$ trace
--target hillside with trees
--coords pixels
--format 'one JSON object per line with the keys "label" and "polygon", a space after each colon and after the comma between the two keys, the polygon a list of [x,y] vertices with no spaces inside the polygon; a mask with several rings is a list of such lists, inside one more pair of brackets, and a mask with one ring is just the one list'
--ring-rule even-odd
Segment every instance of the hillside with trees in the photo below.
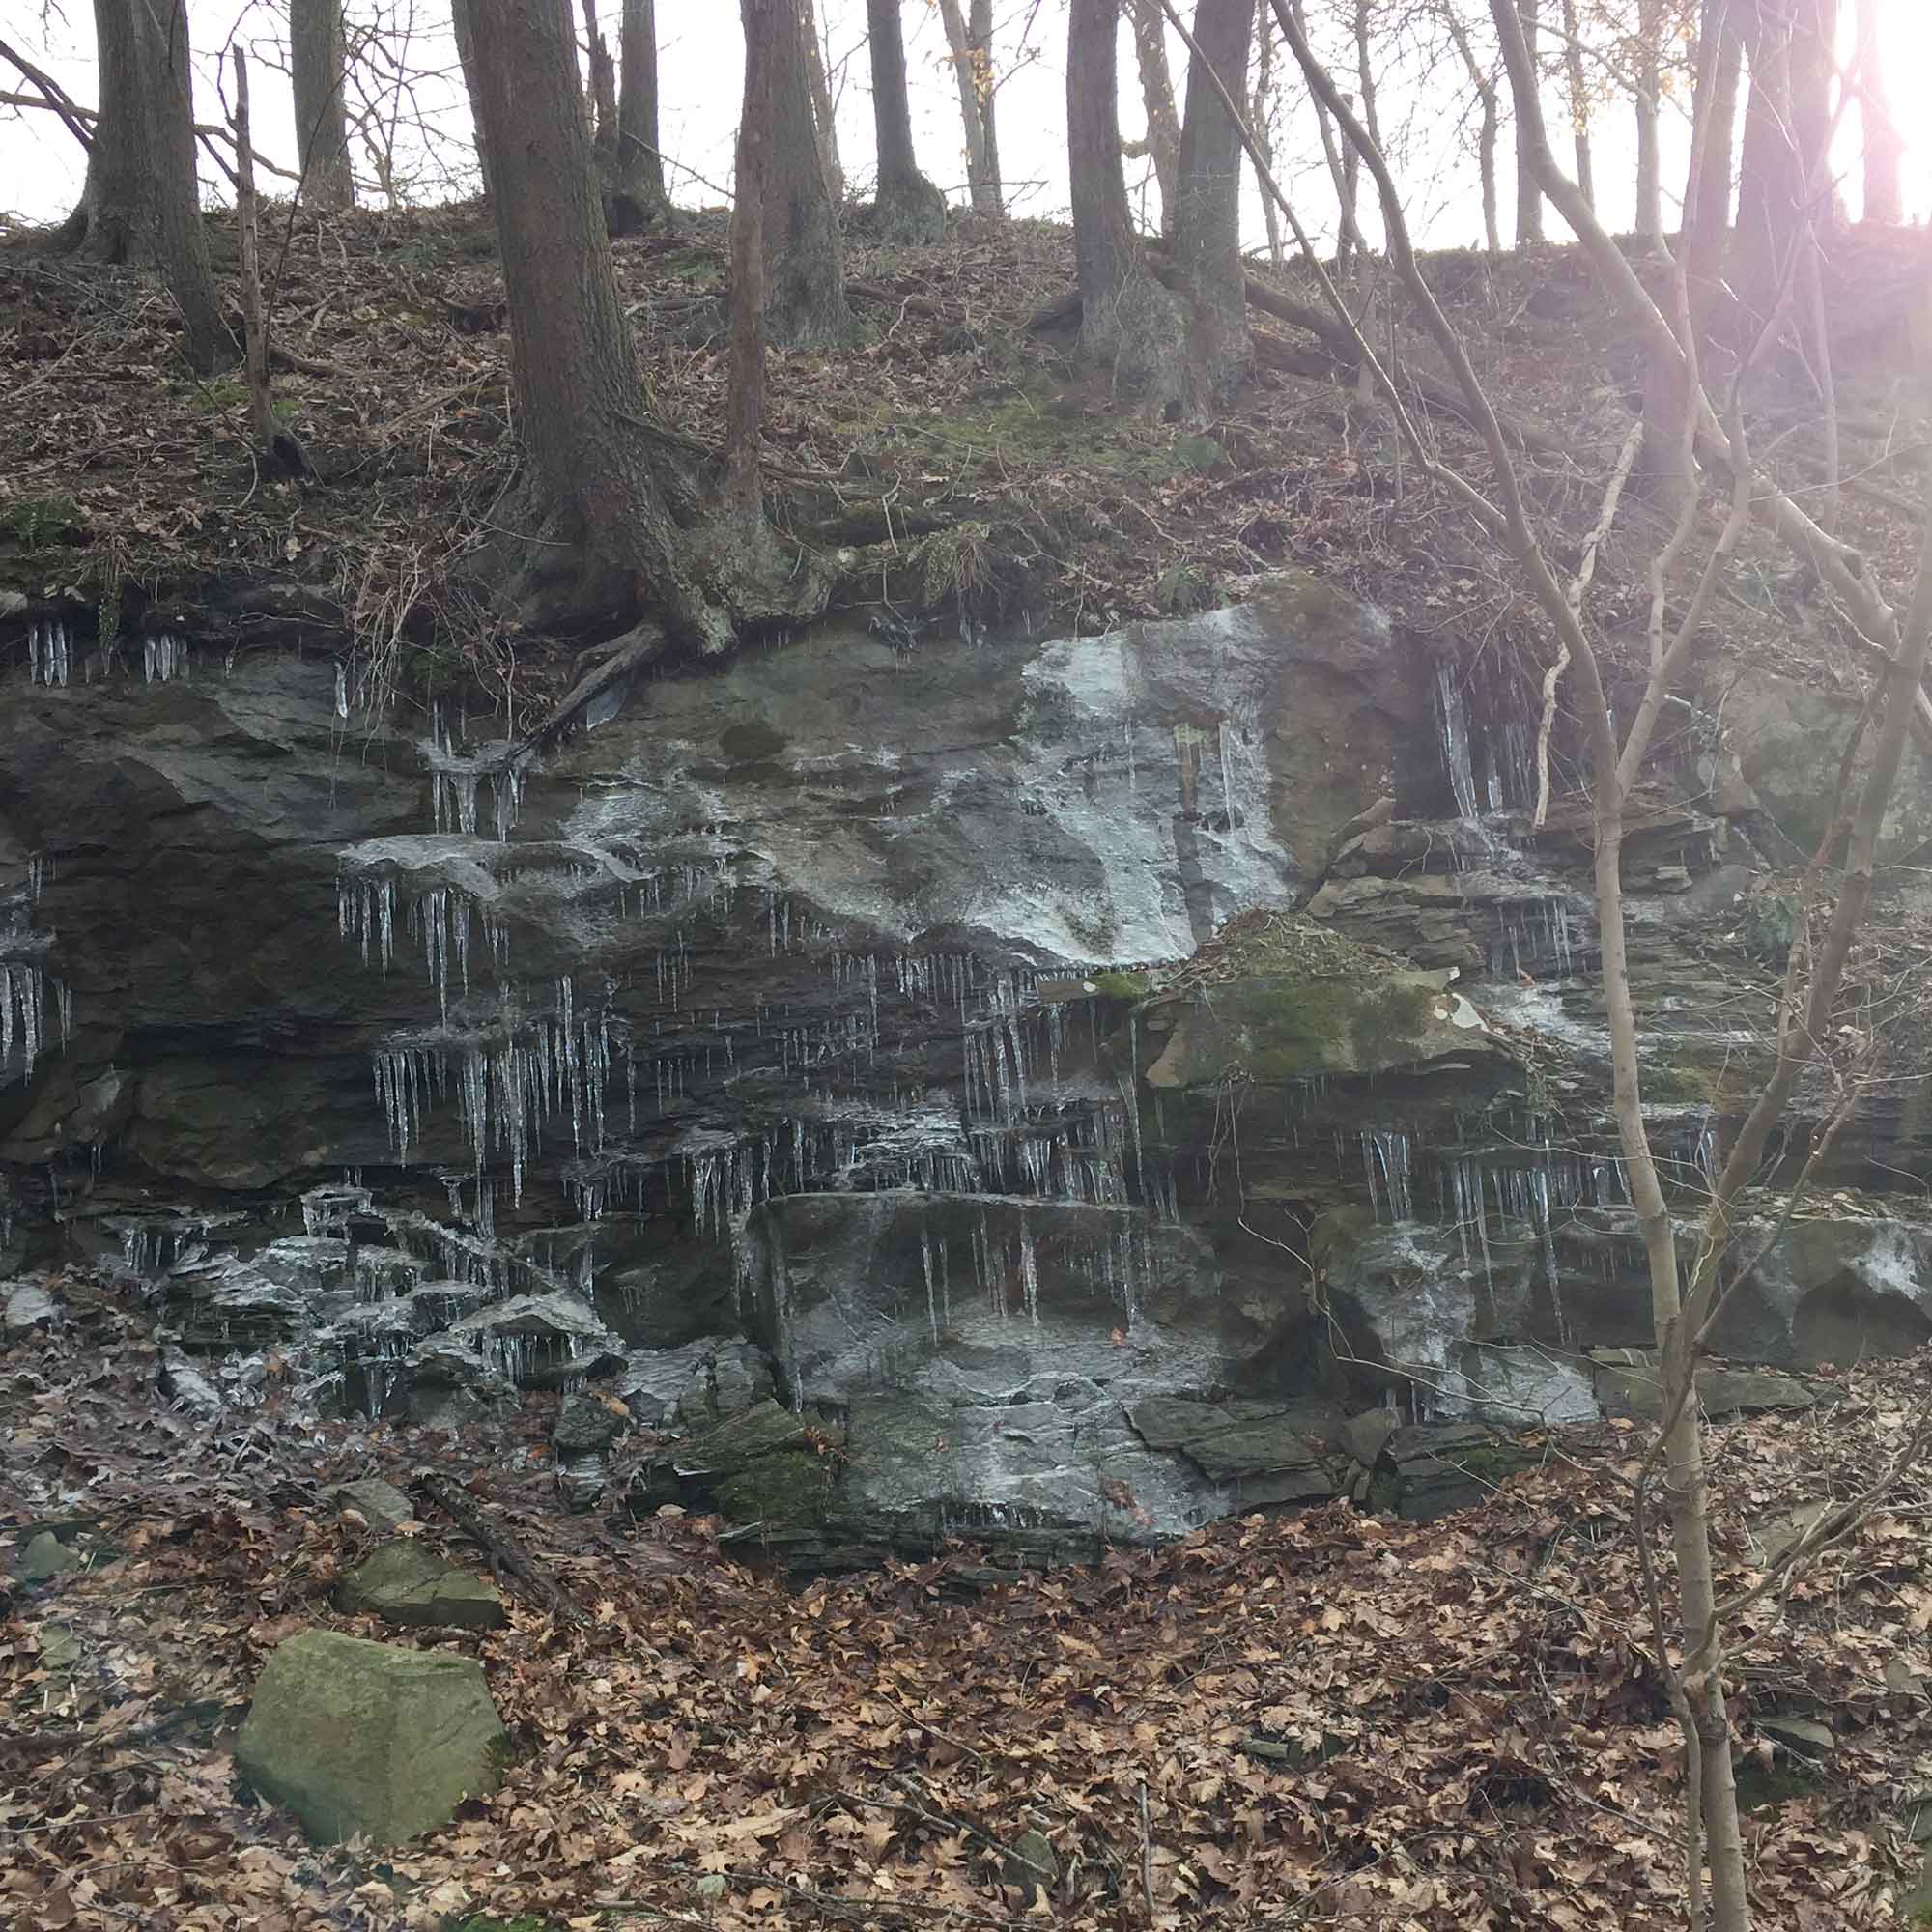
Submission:
{"label": "hillside with trees", "polygon": [[[0,111],[85,151],[76,204],[0,230],[0,1492],[13,1537],[0,1596],[0,1893],[23,1926],[1228,1925],[1883,1926],[1932,1899],[1932,1550],[1927,1544],[1932,851],[1932,265],[1897,58],[1918,23],[1893,0],[740,0],[732,166],[706,183],[665,141],[668,7],[455,0],[440,66],[390,10],[306,0],[214,45],[200,5],[96,0],[93,105],[10,26]],[[1065,83],[1046,132],[1009,111],[1049,59]],[[1065,206],[1026,213],[1043,145]]]}

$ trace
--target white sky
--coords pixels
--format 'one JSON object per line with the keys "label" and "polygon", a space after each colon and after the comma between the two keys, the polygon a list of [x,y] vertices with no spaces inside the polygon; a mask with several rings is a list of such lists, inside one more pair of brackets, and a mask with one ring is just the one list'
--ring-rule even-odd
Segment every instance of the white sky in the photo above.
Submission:
{"label": "white sky", "polygon": [[[659,0],[662,146],[687,172],[673,177],[680,201],[720,202],[728,180],[741,76],[741,39],[734,0]],[[1473,147],[1460,66],[1441,46],[1413,43],[1379,78],[1383,123],[1416,206],[1410,217],[1421,237],[1439,246],[1481,240]],[[996,0],[1001,153],[1012,213],[1052,217],[1065,214],[1065,0]],[[408,106],[396,149],[413,199],[434,199],[473,188],[467,116],[447,29],[446,0],[345,0],[352,32],[382,24],[385,43],[421,75]],[[250,55],[256,147],[285,165],[293,156],[293,127],[285,76],[286,0],[188,0],[196,55],[197,119],[224,119],[229,78],[220,51],[238,38]],[[78,193],[85,161],[75,142],[52,114],[0,108],[0,208],[39,220],[61,215]],[[926,172],[963,200],[958,111],[933,0],[908,0],[904,13],[917,144]],[[94,103],[92,10],[85,0],[6,0],[4,36],[44,66],[83,105]],[[863,191],[873,155],[863,0],[819,0],[839,96],[838,126],[848,179]],[[1908,140],[1918,138],[1918,83],[1932,71],[1932,0],[1889,0],[1888,68]],[[1278,140],[1282,181],[1311,228],[1321,232],[1332,223],[1332,200],[1306,111],[1289,113]],[[1613,99],[1601,107],[1595,136],[1599,205],[1614,227],[1632,223],[1630,108]],[[1932,214],[1932,139],[1907,156],[1907,207],[1917,219]],[[1134,136],[1142,120],[1137,72],[1123,33],[1120,95],[1124,132]],[[1665,193],[1681,186],[1683,125],[1675,108],[1666,113]],[[1857,117],[1848,115],[1842,144],[1848,200],[1857,213]],[[1247,186],[1243,239],[1259,247],[1264,235],[1259,193]],[[1512,225],[1512,164],[1506,134],[1500,161],[1505,241]],[[381,205],[374,165],[362,152],[354,156],[364,201]],[[606,35],[615,46],[618,0],[600,0]],[[203,161],[210,199],[225,199],[226,185]],[[0,61],[0,91],[22,91],[23,83]],[[1551,89],[1551,134],[1564,128],[1564,107]],[[1185,50],[1171,49],[1177,87],[1185,73]],[[1130,184],[1138,185],[1145,164],[1129,163]],[[1277,49],[1278,71],[1293,71],[1285,49]]]}

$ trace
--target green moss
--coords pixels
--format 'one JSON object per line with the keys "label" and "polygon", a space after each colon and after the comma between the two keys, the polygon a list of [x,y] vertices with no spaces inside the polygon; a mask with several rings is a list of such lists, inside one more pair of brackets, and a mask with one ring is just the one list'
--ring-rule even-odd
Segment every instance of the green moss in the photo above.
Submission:
{"label": "green moss", "polygon": [[804,1451],[765,1455],[717,1485],[712,1493],[721,1511],[735,1522],[806,1527],[823,1520],[832,1487],[832,1467],[828,1458]]}
{"label": "green moss", "polygon": [[10,535],[28,550],[42,550],[77,532],[82,519],[74,498],[62,495],[15,499],[0,510],[0,522]]}
{"label": "green moss", "polygon": [[1391,1044],[1419,1038],[1435,996],[1429,987],[1411,982],[1333,977],[1304,971],[1261,974],[1232,984],[1212,996],[1232,1023],[1235,1047],[1251,1079],[1281,1082],[1326,1070],[1346,1071],[1389,1057]]}
{"label": "green moss", "polygon": [[509,1920],[487,1916],[475,1916],[453,1922],[449,1932],[555,1932],[552,1921],[533,1916],[523,1916]]}
{"label": "green moss", "polygon": [[733,763],[742,764],[762,762],[776,757],[784,751],[787,741],[782,733],[760,722],[749,721],[733,724],[721,733],[721,749]]}
{"label": "green moss", "polygon": [[1092,986],[1096,997],[1131,1003],[1144,997],[1149,989],[1148,976],[1144,973],[1125,970],[1114,970],[1090,976],[1086,982]]}

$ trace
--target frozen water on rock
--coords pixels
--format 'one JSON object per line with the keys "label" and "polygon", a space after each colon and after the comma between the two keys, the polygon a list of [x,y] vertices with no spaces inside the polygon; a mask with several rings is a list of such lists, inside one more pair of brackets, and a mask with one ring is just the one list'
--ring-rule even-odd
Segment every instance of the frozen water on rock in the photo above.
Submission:
{"label": "frozen water on rock", "polygon": [[190,672],[190,652],[188,639],[169,631],[146,634],[143,639],[143,666],[145,682],[152,683],[186,680]]}
{"label": "frozen water on rock", "polygon": [[30,624],[28,639],[28,656],[30,682],[48,686],[65,687],[70,683],[72,659],[72,634],[65,619],[50,619]]}

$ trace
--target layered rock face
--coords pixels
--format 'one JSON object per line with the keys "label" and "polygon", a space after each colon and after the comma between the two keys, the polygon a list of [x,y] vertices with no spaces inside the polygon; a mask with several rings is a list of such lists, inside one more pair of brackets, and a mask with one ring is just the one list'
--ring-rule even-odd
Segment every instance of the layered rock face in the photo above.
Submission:
{"label": "layered rock face", "polygon": [[[1285,576],[1230,611],[1101,637],[895,650],[834,631],[599,700],[585,729],[532,753],[510,720],[365,715],[332,657],[205,650],[176,635],[105,653],[50,606],[0,638],[0,1261],[103,1260],[156,1283],[180,1329],[182,1384],[248,1399],[251,1349],[300,1341],[320,1400],[448,1424],[540,1389],[618,1388],[638,1422],[700,1436],[774,1399],[811,1435],[739,1461],[740,1516],[838,1543],[920,1547],[958,1527],[1047,1540],[1169,1534],[1232,1508],[1361,1484],[1341,1418],[1388,1398],[1409,1424],[1572,1419],[1595,1407],[1588,1349],[1641,1342],[1648,1303],[1605,1100],[1585,813],[1561,805],[1532,833],[1534,728],[1516,695],[1435,659],[1317,582]],[[1627,863],[1649,1090],[1688,1209],[1748,1084],[1785,902],[1758,889],[1824,730],[1850,731],[1857,708],[1763,681],[1733,745],[1713,704],[1693,711],[1634,824]],[[1913,1345],[1932,1328],[1928,1243],[1897,1187],[1932,1166],[1910,1103],[1875,1094],[1833,1151],[1832,1211],[1775,1232],[1726,1314],[1733,1351],[1789,1365]]]}

